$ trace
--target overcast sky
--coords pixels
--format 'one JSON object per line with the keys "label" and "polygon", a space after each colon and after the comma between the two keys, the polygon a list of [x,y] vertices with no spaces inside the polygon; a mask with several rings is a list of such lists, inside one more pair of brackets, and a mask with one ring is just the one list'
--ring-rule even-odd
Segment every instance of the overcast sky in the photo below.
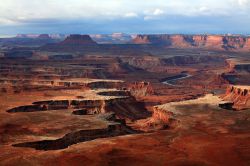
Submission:
{"label": "overcast sky", "polygon": [[3,0],[0,4],[0,35],[6,34],[29,33],[70,33],[95,34],[99,33],[104,34],[116,32],[133,33],[237,33],[250,34],[250,0]]}

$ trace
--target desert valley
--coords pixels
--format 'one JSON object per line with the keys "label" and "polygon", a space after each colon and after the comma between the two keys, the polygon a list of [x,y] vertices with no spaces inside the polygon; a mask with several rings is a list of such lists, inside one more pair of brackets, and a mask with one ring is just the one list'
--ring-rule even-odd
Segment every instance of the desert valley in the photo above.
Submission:
{"label": "desert valley", "polygon": [[115,34],[109,35],[21,35],[11,38],[0,38],[0,165],[63,165],[191,165],[237,165],[246,166],[250,164],[250,37],[242,35],[170,35],[166,34],[140,35]]}

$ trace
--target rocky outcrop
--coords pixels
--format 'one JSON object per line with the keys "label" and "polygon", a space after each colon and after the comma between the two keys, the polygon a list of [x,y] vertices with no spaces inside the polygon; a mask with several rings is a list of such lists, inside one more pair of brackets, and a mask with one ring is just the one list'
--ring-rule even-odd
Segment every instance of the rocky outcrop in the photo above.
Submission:
{"label": "rocky outcrop", "polygon": [[96,50],[98,45],[95,41],[93,41],[89,35],[83,35],[73,34],[69,36],[63,41],[58,43],[52,44],[48,44],[42,47],[40,47],[41,50],[56,51],[71,51]]}
{"label": "rocky outcrop", "polygon": [[157,107],[154,107],[153,111],[152,120],[156,122],[156,121],[160,121],[165,124],[168,124],[170,121],[171,116],[172,118],[173,113],[169,112]]}
{"label": "rocky outcrop", "polygon": [[68,36],[65,40],[58,44],[63,45],[68,45],[79,46],[84,45],[82,46],[87,45],[96,45],[97,43],[93,41],[89,35],[79,35],[76,34]]}
{"label": "rocky outcrop", "polygon": [[140,120],[138,120],[135,124],[135,128],[141,130],[141,131],[150,132],[154,131],[163,130],[171,127],[175,127],[174,121],[175,123],[176,121],[177,120],[173,118],[173,113],[162,109],[155,106],[152,110],[152,116],[146,119]]}
{"label": "rocky outcrop", "polygon": [[249,109],[250,107],[250,86],[236,86],[232,85],[227,88],[226,93],[223,97],[223,99],[227,101],[231,101],[233,103],[232,106],[233,109],[238,110]]}
{"label": "rocky outcrop", "polygon": [[129,92],[130,90],[131,95],[135,96],[136,97],[141,97],[149,95],[152,95],[154,93],[153,88],[149,82],[136,82],[132,84],[131,83],[128,87]]}
{"label": "rocky outcrop", "polygon": [[149,38],[149,36],[143,35],[138,35],[133,39],[133,43],[136,44],[150,44],[150,42],[148,38]]}

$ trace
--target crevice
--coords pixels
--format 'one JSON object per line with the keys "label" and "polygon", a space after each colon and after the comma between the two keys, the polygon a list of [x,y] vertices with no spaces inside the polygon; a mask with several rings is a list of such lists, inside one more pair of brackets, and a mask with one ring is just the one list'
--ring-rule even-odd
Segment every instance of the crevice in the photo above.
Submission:
{"label": "crevice", "polygon": [[81,143],[79,142],[84,142],[94,140],[100,138],[105,138],[118,136],[131,134],[140,133],[139,131],[136,131],[125,125],[117,123],[114,122],[114,123],[108,126],[107,128],[103,129],[86,130],[82,130],[66,134],[64,137],[54,140],[45,140],[33,142],[28,142],[16,144],[12,145],[15,147],[26,147],[33,148],[37,150],[42,150],[46,151],[51,150],[57,150],[64,149],[74,144]]}

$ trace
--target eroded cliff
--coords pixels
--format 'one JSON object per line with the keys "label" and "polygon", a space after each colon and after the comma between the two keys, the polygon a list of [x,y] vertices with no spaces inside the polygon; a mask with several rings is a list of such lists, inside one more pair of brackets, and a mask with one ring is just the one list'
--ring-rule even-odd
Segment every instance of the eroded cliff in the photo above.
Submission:
{"label": "eroded cliff", "polygon": [[240,86],[232,85],[227,88],[226,93],[223,97],[224,100],[231,101],[232,103],[232,108],[236,110],[250,109],[250,86]]}

